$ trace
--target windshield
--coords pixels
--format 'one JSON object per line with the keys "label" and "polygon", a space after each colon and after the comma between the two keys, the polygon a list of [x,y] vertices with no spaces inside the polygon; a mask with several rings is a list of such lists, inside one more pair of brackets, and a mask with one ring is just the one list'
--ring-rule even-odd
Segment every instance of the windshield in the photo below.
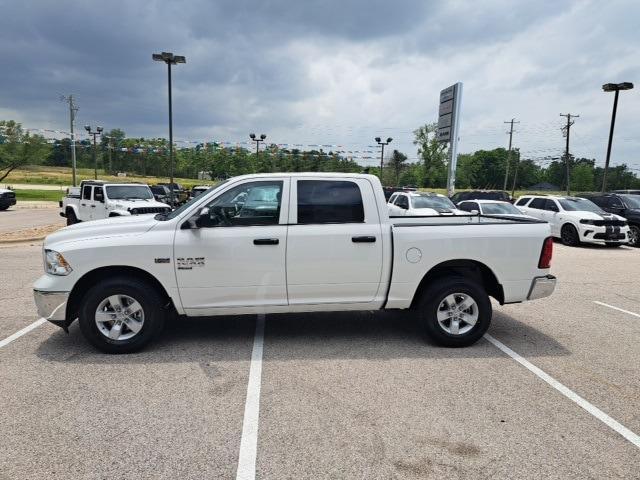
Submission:
{"label": "windshield", "polygon": [[604,211],[594,203],[589,200],[581,198],[572,198],[568,199],[559,199],[560,204],[565,211],[587,211],[597,213],[604,213]]}
{"label": "windshield", "polygon": [[635,209],[640,209],[640,195],[624,194],[625,195],[620,195],[620,196],[624,201],[628,208]]}
{"label": "windshield", "polygon": [[481,206],[483,214],[492,215],[510,214],[511,215],[521,215],[522,213],[515,207],[509,203],[486,203]]}
{"label": "windshield", "polygon": [[107,186],[106,189],[107,197],[112,200],[121,199],[129,200],[130,199],[153,199],[153,194],[147,185],[120,185],[118,186]]}
{"label": "windshield", "polygon": [[201,197],[208,193],[221,187],[228,182],[228,180],[216,185],[211,187],[205,191],[192,198],[187,202],[178,208],[167,214],[162,213],[155,216],[156,220],[162,220],[160,221],[169,220],[175,218],[180,215],[186,210],[190,208],[194,203],[200,201]]}
{"label": "windshield", "polygon": [[446,197],[434,196],[411,196],[412,206],[417,209],[421,208],[444,209],[454,209],[456,208],[452,201]]}

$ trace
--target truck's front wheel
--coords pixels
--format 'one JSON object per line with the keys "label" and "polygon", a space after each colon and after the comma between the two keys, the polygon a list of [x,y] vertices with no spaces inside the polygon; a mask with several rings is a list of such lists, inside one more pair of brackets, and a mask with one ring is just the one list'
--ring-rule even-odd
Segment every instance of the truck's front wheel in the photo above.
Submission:
{"label": "truck's front wheel", "polygon": [[73,210],[69,209],[66,213],[67,222],[67,226],[69,226],[78,223],[78,220]]}
{"label": "truck's front wheel", "polygon": [[419,304],[419,312],[420,320],[427,336],[440,345],[448,347],[464,347],[474,344],[487,330],[491,322],[492,310],[490,299],[484,289],[476,282],[465,277],[452,276],[436,280],[433,284],[424,291]]}
{"label": "truck's front wheel", "polygon": [[151,286],[140,280],[119,277],[108,279],[99,283],[90,289],[83,299],[79,319],[80,329],[87,340],[93,345],[105,353],[130,353],[141,349],[156,337],[162,329],[165,318],[165,312],[162,307],[163,299]]}

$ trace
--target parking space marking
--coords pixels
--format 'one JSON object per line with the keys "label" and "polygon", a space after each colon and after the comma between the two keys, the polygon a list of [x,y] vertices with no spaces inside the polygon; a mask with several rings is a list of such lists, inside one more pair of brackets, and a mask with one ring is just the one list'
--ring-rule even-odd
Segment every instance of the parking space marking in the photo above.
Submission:
{"label": "parking space marking", "polygon": [[41,318],[24,328],[4,339],[0,341],[0,348],[5,346],[34,329],[46,322],[48,320]]}
{"label": "parking space marking", "polygon": [[246,399],[241,440],[237,473],[236,480],[255,480],[259,415],[262,362],[264,339],[264,333],[265,315],[261,314],[257,317],[254,343],[252,353]]}
{"label": "parking space marking", "polygon": [[618,422],[558,381],[531,363],[489,334],[485,334],[485,338],[495,346],[554,388],[621,435],[626,439],[640,449],[640,436],[630,430]]}
{"label": "parking space marking", "polygon": [[630,315],[640,318],[640,314],[625,310],[618,307],[607,304],[603,302],[595,301],[593,302],[596,303],[596,304],[610,308]]}

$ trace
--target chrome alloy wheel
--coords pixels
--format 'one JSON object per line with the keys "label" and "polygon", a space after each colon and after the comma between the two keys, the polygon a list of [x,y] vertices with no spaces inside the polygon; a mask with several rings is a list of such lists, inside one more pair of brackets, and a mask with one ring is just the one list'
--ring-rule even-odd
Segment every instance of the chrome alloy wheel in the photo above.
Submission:
{"label": "chrome alloy wheel", "polygon": [[100,333],[111,340],[118,340],[122,341],[130,339],[140,332],[144,323],[144,311],[140,303],[130,296],[118,294],[110,296],[101,301],[95,313],[95,322]]}
{"label": "chrome alloy wheel", "polygon": [[478,320],[479,310],[477,303],[472,297],[464,293],[452,293],[443,299],[438,308],[437,315],[437,319],[440,326],[445,332],[454,335],[462,335],[470,331],[474,326]]}

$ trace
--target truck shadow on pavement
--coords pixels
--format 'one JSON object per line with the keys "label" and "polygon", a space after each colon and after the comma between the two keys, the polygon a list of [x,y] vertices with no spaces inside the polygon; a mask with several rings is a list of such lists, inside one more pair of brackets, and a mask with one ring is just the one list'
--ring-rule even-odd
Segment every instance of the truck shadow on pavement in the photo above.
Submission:
{"label": "truck shadow on pavement", "polygon": [[[415,319],[406,312],[336,312],[330,313],[281,314],[265,316],[264,360],[329,359],[372,359],[427,358],[437,359],[458,358],[486,358],[506,356],[484,339],[470,347],[456,349],[439,347],[424,337]],[[37,349],[37,356],[46,361],[84,364],[89,363],[109,364],[235,361],[248,361],[251,357],[254,336],[256,316],[244,316],[192,319],[177,319],[169,322],[160,338],[140,353],[125,355],[105,355],[96,350],[85,341],[76,323],[71,326],[69,335],[61,331],[54,331]],[[492,325],[488,332],[517,352],[529,357],[570,355],[570,351],[551,337],[529,325],[499,311],[495,311]]]}

